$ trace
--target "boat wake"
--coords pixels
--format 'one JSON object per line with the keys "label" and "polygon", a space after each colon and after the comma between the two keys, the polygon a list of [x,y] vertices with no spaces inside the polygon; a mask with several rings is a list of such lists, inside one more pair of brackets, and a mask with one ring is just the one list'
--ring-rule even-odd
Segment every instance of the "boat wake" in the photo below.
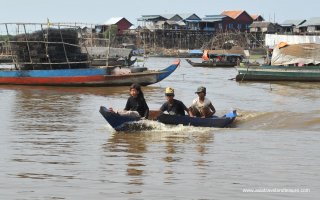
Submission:
{"label": "boat wake", "polygon": [[285,111],[281,112],[277,111],[278,112],[260,112],[246,111],[242,111],[235,121],[237,128],[244,129],[259,129],[263,130],[270,129],[281,129],[300,130],[304,130],[308,127],[308,130],[320,130],[320,112],[316,111],[307,113],[301,113]]}
{"label": "boat wake", "polygon": [[[139,120],[141,121],[136,121],[123,124],[121,127],[120,133],[121,132],[167,132],[171,133],[175,132],[182,133],[182,132],[189,133],[201,133],[212,132],[212,130],[216,130],[221,128],[201,127],[188,126],[178,125],[169,125],[161,123],[156,121],[148,120]],[[108,124],[108,128],[115,132],[115,130],[109,125]]]}

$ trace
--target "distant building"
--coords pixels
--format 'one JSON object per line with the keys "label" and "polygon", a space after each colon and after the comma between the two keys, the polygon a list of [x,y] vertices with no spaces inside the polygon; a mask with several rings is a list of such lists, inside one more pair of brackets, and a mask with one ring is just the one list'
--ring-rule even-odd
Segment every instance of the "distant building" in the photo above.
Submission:
{"label": "distant building", "polygon": [[137,19],[138,23],[138,26],[142,28],[145,28],[151,30],[156,29],[156,25],[158,22],[165,21],[168,19],[160,15],[142,15],[141,17]]}
{"label": "distant building", "polygon": [[298,27],[299,26],[306,22],[306,20],[288,20],[284,21],[284,22],[280,24],[283,28],[283,33],[288,34],[290,34],[299,33],[300,31]]}
{"label": "distant building", "polygon": [[244,10],[239,11],[225,11],[218,15],[205,15],[205,17],[201,19],[199,16],[193,13],[183,14],[172,14],[150,15],[142,15],[138,20],[138,27],[145,28],[151,30],[163,29],[168,30],[201,30],[213,32],[220,31],[238,31],[245,32],[249,31],[249,26],[254,21],[265,21],[260,15],[250,15]]}
{"label": "distant building", "polygon": [[243,10],[236,11],[238,10],[234,10],[232,11],[224,11],[220,14],[222,15],[230,17],[228,18],[230,19],[226,20],[223,28],[225,30],[238,30],[242,32],[250,31],[249,30],[250,23],[251,25],[253,21],[252,17],[245,11]]}
{"label": "distant building", "polygon": [[117,27],[117,34],[123,34],[125,30],[126,31],[129,30],[129,29],[133,24],[125,18],[123,17],[113,17],[111,18],[102,25],[101,24],[102,28],[102,29],[107,30],[104,28],[112,25],[116,25]]}
{"label": "distant building", "polygon": [[253,15],[251,15],[251,17],[253,20],[254,21],[265,21],[263,17],[261,15],[255,14]]}
{"label": "distant building", "polygon": [[311,34],[319,34],[320,32],[320,17],[316,17],[309,19],[304,23],[301,23],[303,24],[297,26],[299,29],[300,33]]}
{"label": "distant building", "polygon": [[188,13],[184,14],[179,14],[180,17],[181,15],[182,21],[186,24],[186,28],[189,30],[199,30],[199,24],[201,20],[201,18],[197,15],[194,13]]}
{"label": "distant building", "polygon": [[211,31],[215,32],[219,31],[223,31],[226,26],[226,24],[228,21],[232,21],[233,20],[229,17],[224,15],[205,15],[204,19],[203,17],[200,23],[200,29],[206,31]]}
{"label": "distant building", "polygon": [[202,19],[195,14],[163,14],[161,15],[142,15],[142,17],[138,18],[138,23],[140,27],[144,27],[151,30],[155,29],[178,30],[188,29],[189,30],[198,30],[199,28],[199,23]]}
{"label": "distant building", "polygon": [[250,32],[253,33],[281,33],[283,30],[281,26],[275,23],[263,21],[255,21],[249,26],[250,28]]}

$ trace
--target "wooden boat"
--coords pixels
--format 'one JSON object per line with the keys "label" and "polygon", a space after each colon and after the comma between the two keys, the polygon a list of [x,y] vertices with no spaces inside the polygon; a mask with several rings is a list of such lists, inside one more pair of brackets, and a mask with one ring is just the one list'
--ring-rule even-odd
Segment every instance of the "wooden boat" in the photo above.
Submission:
{"label": "wooden boat", "polygon": [[34,70],[10,69],[4,68],[0,69],[0,84],[15,85],[39,85],[68,86],[128,86],[134,83],[138,83],[144,86],[156,83],[164,79],[176,70],[180,63],[179,59],[170,66],[162,70],[145,70],[141,72],[136,72],[126,68],[112,67],[106,67],[100,68],[96,67],[63,69],[43,70]]}
{"label": "wooden boat", "polygon": [[187,126],[211,127],[214,127],[223,128],[227,126],[232,123],[235,119],[237,115],[236,111],[235,110],[231,112],[230,112],[225,115],[221,117],[214,116],[210,118],[199,118],[195,117],[183,116],[164,114],[162,114],[156,119],[160,122],[166,124],[172,124],[176,125],[181,124]]}
{"label": "wooden boat", "polygon": [[[155,118],[158,121],[165,124],[171,124],[176,125],[181,124],[187,126],[211,127],[215,127],[222,128],[227,126],[232,123],[235,119],[237,115],[236,111],[234,110],[221,117],[213,116],[215,117],[209,118],[195,118],[187,116],[178,116],[174,115],[162,114]],[[117,131],[129,130],[128,129],[128,124],[132,124],[134,122],[140,121],[140,118],[134,117],[121,116],[115,113],[109,112],[107,108],[103,106],[101,106],[99,111],[101,114],[112,127]],[[135,126],[130,126],[133,127]]]}
{"label": "wooden boat", "polygon": [[238,73],[236,77],[237,81],[279,81],[305,81],[307,82],[320,81],[320,45],[318,44],[307,43],[303,44],[296,44],[290,45],[284,42],[281,42],[273,49],[271,58],[270,65],[254,66],[246,66],[246,65],[237,67]]}
{"label": "wooden boat", "polygon": [[301,67],[293,66],[277,66],[263,65],[261,66],[237,66],[238,74],[236,77],[236,81],[302,81],[311,82],[320,81],[320,66],[305,66]]}
{"label": "wooden boat", "polygon": [[201,62],[194,62],[189,59],[186,59],[187,62],[194,67],[233,67],[237,65],[237,63],[241,62],[243,60],[243,56],[240,54],[210,54],[210,56],[208,60],[205,60]]}
{"label": "wooden boat", "polygon": [[[0,23],[0,32],[6,30],[7,35],[6,40],[2,45],[7,51],[7,56],[11,60],[6,60],[1,63],[0,70],[0,84],[15,85],[39,85],[44,86],[48,85],[61,86],[127,86],[133,83],[138,83],[144,86],[147,85],[157,83],[173,73],[180,63],[180,60],[175,61],[172,65],[162,70],[149,70],[143,67],[122,67],[111,65],[106,66],[105,62],[99,66],[93,66],[91,62],[92,58],[104,58],[100,56],[106,55],[111,58],[121,57],[130,59],[132,50],[123,48],[113,49],[109,47],[92,48],[88,48],[84,45],[94,42],[83,36],[91,31],[94,35],[92,28],[89,32],[83,33],[81,28],[77,26],[49,23],[44,24],[30,23],[25,24],[5,23]],[[106,42],[98,40],[100,42]]]}

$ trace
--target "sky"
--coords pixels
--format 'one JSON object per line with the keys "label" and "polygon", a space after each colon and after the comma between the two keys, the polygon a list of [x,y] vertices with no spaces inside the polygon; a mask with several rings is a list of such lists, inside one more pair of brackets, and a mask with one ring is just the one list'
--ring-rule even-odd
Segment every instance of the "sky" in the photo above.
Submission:
{"label": "sky", "polygon": [[164,14],[195,13],[201,18],[207,15],[219,14],[225,10],[244,10],[251,14],[260,14],[266,21],[277,22],[281,24],[284,20],[299,19],[309,19],[313,17],[320,17],[319,11],[320,7],[319,0],[306,0],[302,1],[288,0],[0,0],[1,9],[0,12],[0,23],[13,22],[11,23],[22,22],[46,22],[48,18],[52,22],[76,22],[98,24],[102,24],[112,17],[124,17],[129,20],[132,24],[137,24],[137,20],[141,15]]}

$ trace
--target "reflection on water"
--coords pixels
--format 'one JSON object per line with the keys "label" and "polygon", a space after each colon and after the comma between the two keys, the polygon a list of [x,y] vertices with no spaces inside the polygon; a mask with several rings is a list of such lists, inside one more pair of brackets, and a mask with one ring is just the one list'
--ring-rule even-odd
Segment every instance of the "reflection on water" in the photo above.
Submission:
{"label": "reflection on water", "polygon": [[[148,176],[151,173],[158,173],[158,171],[152,172],[149,168],[147,174],[145,174],[145,170],[149,167],[156,164],[161,168],[161,172],[165,178],[164,183],[169,184],[175,182],[178,174],[181,173],[175,166],[180,163],[184,162],[185,156],[188,150],[184,148],[185,144],[189,144],[193,146],[194,150],[198,152],[199,158],[193,161],[193,167],[196,167],[205,169],[209,164],[203,156],[208,153],[208,148],[206,145],[212,146],[213,140],[213,134],[210,132],[196,133],[191,127],[189,132],[184,133],[166,130],[168,132],[158,132],[154,131],[150,132],[130,133],[114,133],[107,143],[102,145],[108,159],[117,159],[124,156],[126,160],[123,164],[127,165],[126,175],[130,177],[127,184],[131,184],[144,185],[144,176]],[[155,156],[157,159],[157,163],[150,164],[148,157],[151,157]],[[115,163],[109,163],[108,164],[113,166],[118,165]],[[204,169],[204,174],[207,173]]]}

